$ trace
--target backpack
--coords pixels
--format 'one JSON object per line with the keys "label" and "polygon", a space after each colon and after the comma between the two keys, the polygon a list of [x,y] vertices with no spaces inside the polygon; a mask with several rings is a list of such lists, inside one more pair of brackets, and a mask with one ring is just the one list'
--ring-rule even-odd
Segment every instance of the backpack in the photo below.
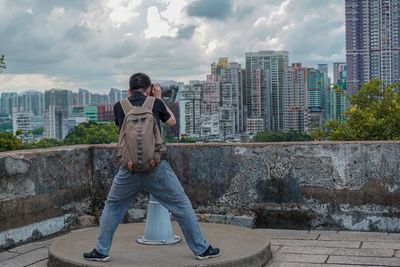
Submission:
{"label": "backpack", "polygon": [[[155,97],[148,96],[141,107],[133,106],[128,99],[122,99],[121,103],[125,116],[119,135],[117,156],[123,165],[130,171],[141,172],[150,171],[157,167],[165,157],[166,151],[166,146],[164,142],[152,110],[155,102]],[[132,168],[127,167],[129,163],[133,164]]]}

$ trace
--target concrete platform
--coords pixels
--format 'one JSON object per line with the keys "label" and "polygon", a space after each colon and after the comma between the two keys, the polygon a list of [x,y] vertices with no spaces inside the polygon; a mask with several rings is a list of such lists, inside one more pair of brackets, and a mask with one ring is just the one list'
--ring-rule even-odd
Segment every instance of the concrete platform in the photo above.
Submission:
{"label": "concrete platform", "polygon": [[[227,225],[205,223],[201,225],[203,232],[212,245],[220,248],[222,252],[220,257],[201,261],[197,261],[184,240],[175,245],[157,246],[140,245],[136,241],[137,236],[144,234],[144,223],[136,223],[134,224],[121,224],[115,234],[112,249],[110,255],[111,261],[107,263],[88,262],[82,258],[82,253],[90,251],[94,248],[98,230],[98,228],[91,228],[76,231],[56,239],[49,248],[49,260],[48,267],[54,267],[111,266],[115,267],[124,266],[138,266],[142,267],[153,266],[217,266],[221,267],[226,266],[265,266],[272,257],[269,241],[267,240],[266,236],[250,229]],[[178,226],[174,223],[174,233],[183,236]]]}

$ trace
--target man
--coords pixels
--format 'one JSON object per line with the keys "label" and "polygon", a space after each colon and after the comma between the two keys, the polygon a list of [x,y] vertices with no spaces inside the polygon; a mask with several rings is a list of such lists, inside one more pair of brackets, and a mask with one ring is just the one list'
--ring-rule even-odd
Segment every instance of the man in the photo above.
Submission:
{"label": "man", "polygon": [[[179,224],[189,247],[196,256],[197,259],[204,259],[219,256],[220,252],[219,248],[214,248],[204,239],[191,204],[182,187],[178,179],[167,161],[163,160],[153,171],[131,173],[125,167],[120,166],[119,171],[115,176],[110,190],[101,216],[99,232],[96,247],[92,252],[82,254],[85,259],[95,261],[108,261],[113,235],[119,223],[139,191],[147,191],[157,198],[161,204],[167,208],[174,216]],[[131,75],[129,83],[128,100],[135,106],[141,106],[145,101],[151,92],[151,80],[146,74],[140,73]],[[161,97],[161,88],[154,83],[152,95],[156,97],[152,111],[160,128],[160,120],[170,128],[176,124],[175,116],[171,111],[164,103]],[[125,115],[123,111],[121,103],[117,102],[114,106],[115,122],[120,129],[123,123]]]}

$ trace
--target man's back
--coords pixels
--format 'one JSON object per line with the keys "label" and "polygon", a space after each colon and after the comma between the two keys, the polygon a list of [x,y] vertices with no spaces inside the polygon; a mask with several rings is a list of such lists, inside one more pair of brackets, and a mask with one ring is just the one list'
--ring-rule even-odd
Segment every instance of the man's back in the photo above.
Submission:
{"label": "man's back", "polygon": [[[152,110],[159,128],[160,126],[160,119],[162,122],[166,122],[171,116],[167,110],[167,109],[163,101],[159,99],[155,99],[154,105]],[[119,100],[118,102],[114,104],[114,110],[115,122],[117,126],[121,129],[125,116],[125,115],[121,104]],[[134,92],[132,96],[128,97],[128,99],[133,106],[142,106],[145,101],[147,97],[147,96],[140,92],[136,91],[137,92]]]}

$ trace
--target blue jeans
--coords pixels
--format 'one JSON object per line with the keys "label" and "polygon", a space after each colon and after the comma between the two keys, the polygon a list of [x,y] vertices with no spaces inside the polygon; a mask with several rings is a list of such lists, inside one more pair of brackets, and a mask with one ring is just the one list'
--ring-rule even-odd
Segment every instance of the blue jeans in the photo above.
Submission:
{"label": "blue jeans", "polygon": [[165,159],[155,170],[143,173],[131,173],[125,168],[121,166],[114,179],[110,190],[101,216],[99,233],[96,246],[96,250],[101,254],[108,255],[110,250],[113,236],[121,220],[138,192],[143,191],[147,191],[159,200],[159,202],[171,212],[178,222],[188,245],[195,255],[199,255],[205,252],[208,247],[209,243],[204,239],[195,214],[190,201],[186,195],[178,179],[167,161]]}

